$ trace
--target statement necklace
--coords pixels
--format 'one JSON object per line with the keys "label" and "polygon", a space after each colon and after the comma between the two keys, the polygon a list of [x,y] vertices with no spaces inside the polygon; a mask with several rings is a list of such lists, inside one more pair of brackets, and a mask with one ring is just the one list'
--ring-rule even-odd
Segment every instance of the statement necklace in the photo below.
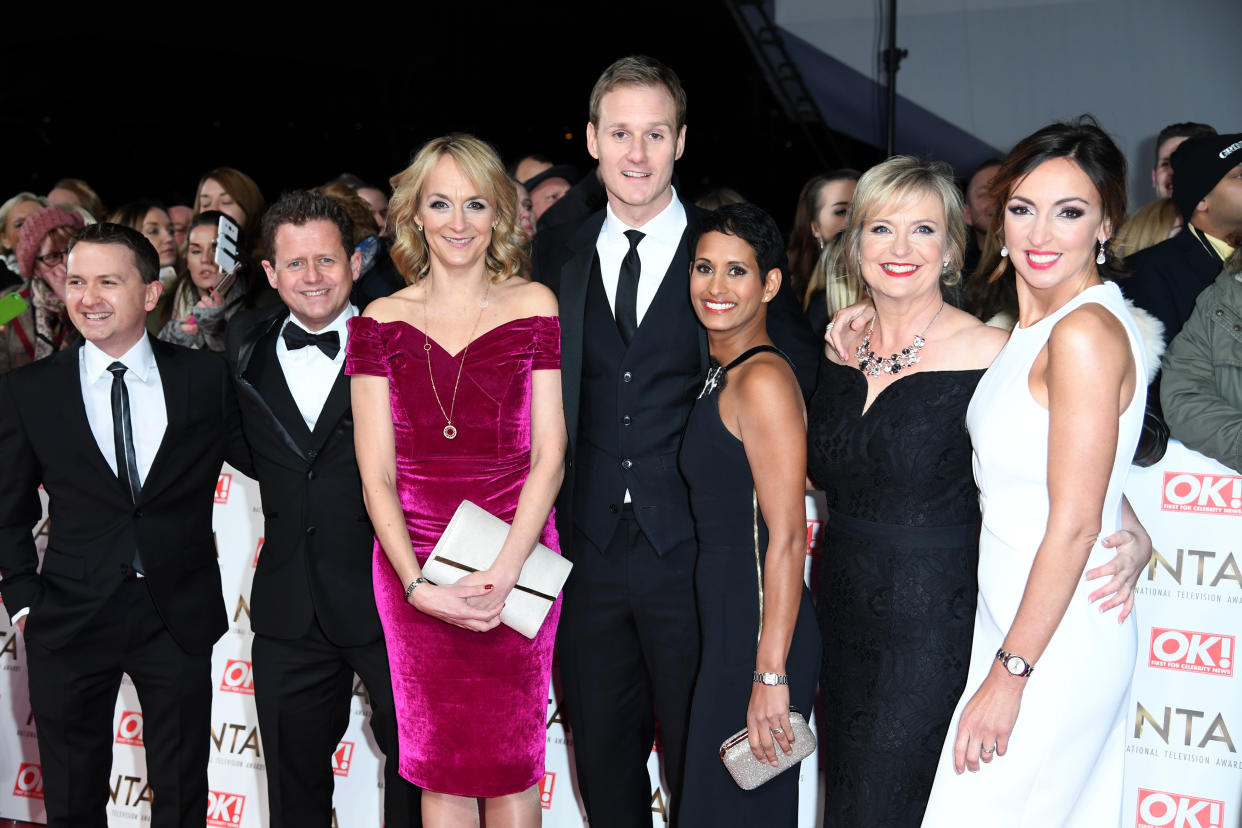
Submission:
{"label": "statement necklace", "polygon": [[888,357],[880,358],[869,348],[874,326],[874,318],[871,322],[861,343],[856,350],[859,370],[869,376],[878,376],[882,374],[897,374],[902,370],[921,361],[920,354],[926,343],[925,336],[943,311],[945,304],[943,300],[940,308],[921,334],[915,335],[912,345],[902,349],[900,353],[895,353]]}
{"label": "statement necklace", "polygon": [[458,430],[452,423],[456,398],[465,360],[469,345],[474,340],[474,335],[484,311],[488,306],[488,294],[490,290],[490,280],[488,280],[483,299],[479,304],[479,313],[470,332],[466,346],[462,349],[459,365],[449,409],[445,411],[437,391],[432,370],[430,353],[431,349],[428,320],[426,305],[427,299],[424,300],[424,350],[426,354],[429,377],[434,397],[446,421],[443,431],[444,437],[452,441],[457,436]]}

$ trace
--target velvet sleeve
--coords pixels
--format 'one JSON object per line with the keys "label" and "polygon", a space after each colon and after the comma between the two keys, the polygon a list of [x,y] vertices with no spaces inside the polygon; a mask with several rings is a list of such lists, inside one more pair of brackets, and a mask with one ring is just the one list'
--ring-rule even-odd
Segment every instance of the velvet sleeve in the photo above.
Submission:
{"label": "velvet sleeve", "polygon": [[551,316],[545,317],[536,317],[536,344],[532,362],[532,370],[558,370],[561,366],[561,354],[560,349],[561,343],[559,318]]}
{"label": "velvet sleeve", "polygon": [[388,365],[382,331],[379,323],[370,317],[358,316],[348,320],[349,335],[346,346],[345,374],[350,375],[362,374],[389,377]]}

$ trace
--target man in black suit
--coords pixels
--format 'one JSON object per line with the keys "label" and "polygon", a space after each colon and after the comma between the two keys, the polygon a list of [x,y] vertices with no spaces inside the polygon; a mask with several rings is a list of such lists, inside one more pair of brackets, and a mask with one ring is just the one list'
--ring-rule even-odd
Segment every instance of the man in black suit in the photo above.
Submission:
{"label": "man in black suit", "polygon": [[262,266],[284,303],[236,315],[227,331],[227,352],[263,505],[266,535],[252,586],[253,667],[256,704],[265,751],[271,826],[327,825],[331,819],[332,755],[349,723],[353,674],[360,675],[371,696],[371,731],[385,756],[385,825],[419,825],[418,789],[398,776],[396,725],[387,655],[370,578],[374,534],[364,506],[355,453],[348,377],[343,373],[348,320],[359,312],[348,300],[360,267],[360,254],[346,248],[353,235],[352,221],[339,203],[323,194],[294,191],[269,208],[262,221],[264,246],[271,256]]}
{"label": "man in black suit", "polygon": [[[664,770],[673,798],[679,794],[691,691],[698,660],[699,636],[693,585],[696,546],[686,487],[676,464],[681,435],[707,366],[707,342],[689,301],[690,232],[702,211],[681,203],[671,183],[674,163],[685,148],[685,96],[675,72],[649,57],[628,57],[608,67],[592,89],[587,140],[608,198],[607,208],[581,221],[536,234],[534,277],[557,290],[561,310],[563,395],[569,435],[566,477],[556,509],[562,551],[576,566],[566,585],[558,641],[561,674],[580,790],[594,827],[650,825],[652,793],[646,768],[657,718],[664,752]],[[771,332],[813,375],[815,346],[791,296],[786,293]]]}
{"label": "man in black suit", "polygon": [[[235,397],[223,362],[209,353],[189,350],[147,337],[144,321],[160,295],[158,254],[141,233],[116,224],[96,224],[79,231],[69,248],[66,290],[67,311],[85,342],[0,378],[0,466],[7,474],[0,496],[0,591],[26,641],[31,701],[37,728],[48,820],[50,826],[105,826],[112,755],[111,721],[122,672],[131,676],[142,706],[153,827],[202,826],[206,809],[211,696],[211,649],[228,626],[211,526],[214,493],[223,459],[243,456]],[[41,482],[50,499],[51,529],[41,571],[30,531],[42,515],[37,490]]]}

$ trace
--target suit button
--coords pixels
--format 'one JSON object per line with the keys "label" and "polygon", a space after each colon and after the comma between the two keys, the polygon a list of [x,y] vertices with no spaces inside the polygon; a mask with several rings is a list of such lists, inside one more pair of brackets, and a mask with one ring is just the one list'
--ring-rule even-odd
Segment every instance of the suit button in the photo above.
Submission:
{"label": "suit button", "polygon": [[632,418],[628,415],[624,415],[622,418],[622,424],[626,426],[630,426],[632,422]]}
{"label": "suit button", "polygon": [[305,533],[308,535],[314,535],[316,532],[316,527],[312,525],[306,528]]}
{"label": "suit button", "polygon": [[1220,317],[1224,315],[1224,311],[1221,309],[1216,309],[1215,312],[1216,317]]}
{"label": "suit button", "polygon": [[1235,332],[1242,332],[1242,325],[1240,325],[1236,324],[1232,326],[1232,330]]}
{"label": "suit button", "polygon": [[312,481],[316,478],[316,474],[314,470],[309,470],[306,475],[307,479]]}
{"label": "suit button", "polygon": [[618,514],[618,508],[616,504],[609,504],[608,510],[612,514]]}
{"label": "suit button", "polygon": [[621,461],[621,465],[622,469],[628,470],[632,468],[632,461],[627,458]]}
{"label": "suit button", "polygon": [[622,380],[627,383],[632,382],[632,376],[631,372],[627,371],[622,374]]}
{"label": "suit button", "polygon": [[316,449],[309,449],[306,453],[307,458],[312,460],[316,458],[318,453]]}

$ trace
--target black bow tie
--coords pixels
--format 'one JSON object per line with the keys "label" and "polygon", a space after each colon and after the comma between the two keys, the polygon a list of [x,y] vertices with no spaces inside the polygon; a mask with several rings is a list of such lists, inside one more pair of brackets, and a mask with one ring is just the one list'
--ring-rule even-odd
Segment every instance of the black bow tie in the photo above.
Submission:
{"label": "black bow tie", "polygon": [[308,346],[317,346],[329,359],[334,359],[340,350],[340,340],[338,332],[334,331],[318,334],[308,332],[300,326],[293,324],[287,324],[282,332],[282,336],[288,349],[292,351]]}

